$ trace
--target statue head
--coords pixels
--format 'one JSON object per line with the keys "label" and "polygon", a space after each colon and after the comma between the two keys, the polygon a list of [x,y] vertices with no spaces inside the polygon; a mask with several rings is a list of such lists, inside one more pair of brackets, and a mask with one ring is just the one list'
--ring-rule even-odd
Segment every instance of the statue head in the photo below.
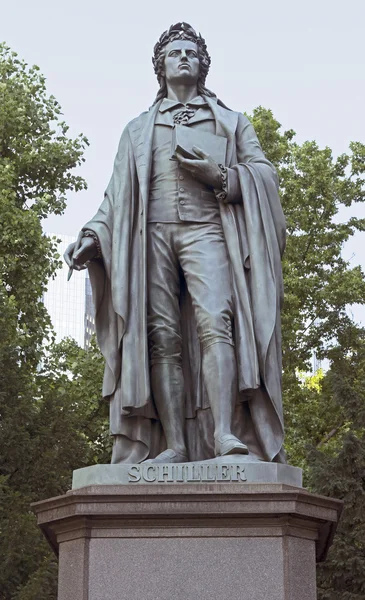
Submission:
{"label": "statue head", "polygon": [[215,98],[215,94],[205,87],[205,83],[211,61],[210,57],[208,53],[205,41],[200,34],[197,34],[193,28],[184,22],[173,25],[163,33],[154,48],[154,53],[152,59],[154,68],[160,87],[154,103],[167,96],[167,90],[165,74],[165,67],[166,49],[173,42],[177,40],[185,40],[194,44],[188,44],[186,45],[196,49],[197,54],[199,61],[199,71],[197,79],[198,95],[204,95]]}

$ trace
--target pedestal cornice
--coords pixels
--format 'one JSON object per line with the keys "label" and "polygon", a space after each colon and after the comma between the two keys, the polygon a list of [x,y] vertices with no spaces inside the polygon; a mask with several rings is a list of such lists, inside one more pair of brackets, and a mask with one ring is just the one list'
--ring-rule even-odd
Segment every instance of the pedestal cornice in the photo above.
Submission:
{"label": "pedestal cornice", "polygon": [[60,542],[77,538],[120,537],[193,537],[292,536],[315,540],[317,561],[324,560],[333,537],[342,506],[341,501],[309,493],[304,489],[281,484],[246,484],[240,483],[198,484],[173,484],[166,483],[159,485],[105,485],[91,486],[71,491],[64,495],[32,504],[37,515],[38,523],[56,553]]}

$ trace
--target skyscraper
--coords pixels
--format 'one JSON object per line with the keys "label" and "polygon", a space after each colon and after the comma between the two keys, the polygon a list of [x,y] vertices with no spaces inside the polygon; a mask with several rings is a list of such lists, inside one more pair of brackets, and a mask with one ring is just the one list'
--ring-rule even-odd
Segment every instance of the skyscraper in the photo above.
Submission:
{"label": "skyscraper", "polygon": [[84,346],[86,349],[89,347],[92,337],[95,332],[95,313],[93,301],[92,296],[92,291],[91,284],[90,280],[88,276],[88,272],[86,269],[85,286],[85,301],[84,324]]}
{"label": "skyscraper", "polygon": [[[56,335],[56,341],[59,342],[63,338],[69,336],[75,339],[80,346],[86,348],[89,346],[92,335],[95,330],[94,309],[92,301],[91,288],[87,270],[79,271],[75,271],[71,279],[67,282],[68,270],[67,265],[63,262],[62,267],[57,270],[54,278],[49,280],[47,292],[43,295],[43,300],[51,319]],[[62,256],[69,244],[75,241],[74,237],[61,234],[47,234],[53,237],[54,236],[62,241],[58,245],[58,252]]]}

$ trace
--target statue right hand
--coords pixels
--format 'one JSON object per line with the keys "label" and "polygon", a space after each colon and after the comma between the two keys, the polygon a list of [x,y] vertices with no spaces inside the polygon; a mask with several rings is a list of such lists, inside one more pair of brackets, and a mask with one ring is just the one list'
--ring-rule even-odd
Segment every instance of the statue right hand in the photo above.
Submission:
{"label": "statue right hand", "polygon": [[[86,268],[86,263],[92,259],[97,253],[97,248],[94,239],[91,237],[83,237],[79,245],[77,241],[69,245],[64,254],[64,259],[68,266],[76,270],[81,270]],[[78,248],[75,252],[75,248],[78,244]]]}

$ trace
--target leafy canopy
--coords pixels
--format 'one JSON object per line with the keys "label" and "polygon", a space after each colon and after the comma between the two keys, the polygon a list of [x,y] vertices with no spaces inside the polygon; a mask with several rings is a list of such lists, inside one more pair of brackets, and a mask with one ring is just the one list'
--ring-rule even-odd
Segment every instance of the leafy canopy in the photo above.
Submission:
{"label": "leafy canopy", "polygon": [[[365,304],[365,289],[364,274],[359,266],[352,267],[342,256],[343,244],[357,231],[364,231],[365,219],[352,217],[346,221],[339,221],[339,209],[364,201],[365,145],[358,142],[350,143],[350,152],[334,159],[329,148],[319,149],[315,142],[296,143],[292,131],[281,133],[277,122],[270,111],[258,107],[254,112],[253,121],[264,149],[277,168],[281,182],[281,195],[288,226],[288,242],[283,264],[285,283],[285,303],[282,318],[283,344],[283,389],[286,426],[286,445],[290,462],[303,468],[306,482],[312,491],[342,499],[345,508],[326,562],[318,568],[318,600],[362,600],[365,596],[365,331],[348,317],[347,307],[353,303]],[[309,377],[302,374],[310,370],[310,361],[313,354],[328,361],[329,369]]]}
{"label": "leafy canopy", "polygon": [[[45,351],[44,341],[52,332],[41,298],[58,263],[55,242],[43,235],[41,224],[46,215],[63,213],[68,191],[85,189],[86,183],[73,171],[82,161],[87,140],[82,136],[72,139],[67,136],[67,126],[61,119],[61,109],[55,98],[47,95],[44,78],[36,67],[29,67],[4,45],[0,45],[0,325],[2,334],[0,340],[0,530],[0,596],[6,600],[55,600],[57,567],[29,509],[30,502],[65,492],[69,488],[72,469],[96,462],[107,462],[110,454],[107,407],[100,398],[103,362],[94,343],[87,353],[69,339]],[[338,222],[339,208],[364,201],[365,146],[352,142],[349,153],[334,159],[329,148],[321,149],[313,141],[298,145],[293,130],[283,132],[270,110],[259,107],[253,113],[252,120],[266,154],[277,168],[281,183],[281,195],[288,226],[288,243],[283,265],[285,284],[285,305],[283,313],[283,382],[287,437],[286,445],[290,462],[304,467],[307,483],[315,491],[343,498],[346,506],[339,532],[327,562],[319,571],[319,593],[322,600],[353,600],[364,597],[365,578],[363,541],[364,537],[364,419],[365,367],[364,332],[351,321],[345,309],[351,303],[364,303],[365,291],[364,277],[360,267],[352,267],[341,256],[342,245],[358,230],[364,231],[365,219],[351,218],[345,222]],[[310,377],[302,375],[309,371],[313,352],[329,361],[329,371]]]}
{"label": "leafy canopy", "polygon": [[40,600],[55,597],[55,569],[46,544],[36,527],[34,518],[29,508],[30,502],[48,495],[60,494],[69,485],[70,473],[83,459],[82,435],[67,413],[67,403],[52,381],[41,377],[40,367],[45,360],[44,341],[51,333],[50,322],[41,298],[58,263],[55,241],[42,233],[42,219],[51,214],[60,214],[64,209],[68,191],[85,189],[86,183],[73,170],[81,164],[87,139],[82,136],[72,139],[67,136],[67,127],[61,118],[61,109],[54,97],[47,95],[44,78],[36,67],[30,67],[5,45],[0,44],[0,348],[0,564],[0,597],[5,600],[36,598]]}

